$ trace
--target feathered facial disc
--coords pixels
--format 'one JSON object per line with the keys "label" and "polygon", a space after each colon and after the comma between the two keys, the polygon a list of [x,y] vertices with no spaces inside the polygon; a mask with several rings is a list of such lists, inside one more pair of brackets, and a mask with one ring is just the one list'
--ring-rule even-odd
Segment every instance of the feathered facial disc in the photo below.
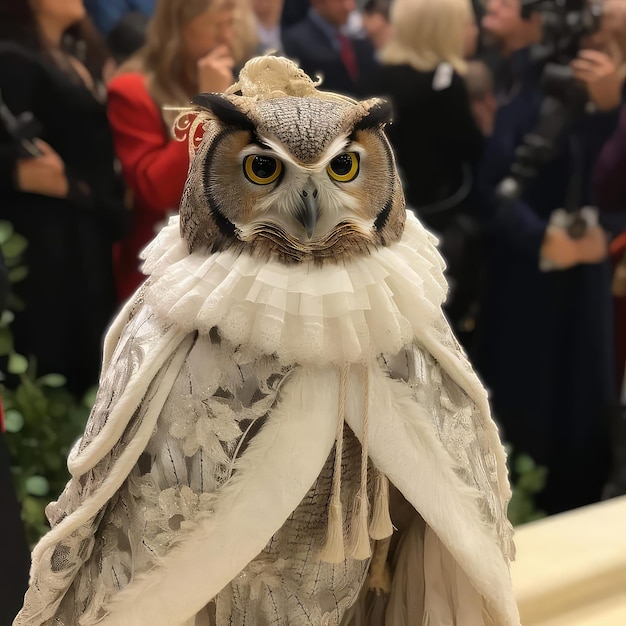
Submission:
{"label": "feathered facial disc", "polygon": [[181,209],[181,228],[191,250],[213,252],[230,248],[245,250],[264,258],[275,257],[284,262],[321,261],[325,259],[344,260],[398,240],[402,233],[405,216],[405,204],[391,148],[382,128],[389,118],[389,107],[381,100],[357,102],[347,100],[287,96],[256,100],[234,95],[203,94],[195,99],[195,104],[210,114],[205,137],[193,163]]}

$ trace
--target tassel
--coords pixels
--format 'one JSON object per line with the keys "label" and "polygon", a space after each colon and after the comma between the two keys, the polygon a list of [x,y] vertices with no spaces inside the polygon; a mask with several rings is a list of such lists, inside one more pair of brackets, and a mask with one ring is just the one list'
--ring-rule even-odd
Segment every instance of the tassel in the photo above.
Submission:
{"label": "tassel", "polygon": [[360,491],[355,498],[351,524],[351,532],[349,549],[349,553],[352,558],[359,560],[363,560],[368,559],[371,555],[371,544],[368,529],[368,506],[367,495],[363,496]]}
{"label": "tassel", "polygon": [[393,527],[389,510],[389,486],[387,477],[379,471],[376,478],[373,511],[369,533],[371,538],[375,540],[382,540],[390,537],[393,533]]}
{"label": "tassel", "polygon": [[369,366],[364,364],[364,400],[362,449],[361,462],[361,484],[353,505],[349,553],[354,559],[363,560],[371,556],[371,545],[368,530],[369,509],[367,495],[367,474],[369,458],[368,453],[368,432],[369,410]]}
{"label": "tassel", "polygon": [[343,514],[341,502],[336,503],[332,502],[329,505],[329,512],[327,526],[327,534],[325,544],[320,553],[320,559],[325,562],[330,563],[342,563],[345,559],[343,528]]}
{"label": "tassel", "polygon": [[322,561],[330,563],[339,563],[345,560],[343,529],[343,512],[341,500],[341,477],[342,467],[343,433],[345,420],[347,389],[349,366],[345,366],[341,369],[338,408],[338,419],[335,449],[335,455],[331,493],[328,510],[327,534],[325,544],[319,555]]}

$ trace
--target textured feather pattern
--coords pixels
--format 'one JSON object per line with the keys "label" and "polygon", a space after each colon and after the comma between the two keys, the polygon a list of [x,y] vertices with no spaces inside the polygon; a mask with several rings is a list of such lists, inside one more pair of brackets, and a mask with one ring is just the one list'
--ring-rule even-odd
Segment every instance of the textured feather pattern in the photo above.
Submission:
{"label": "textured feather pattern", "polygon": [[414,219],[407,220],[407,229],[401,242],[345,264],[316,267],[311,263],[289,266],[276,262],[261,263],[252,256],[227,251],[207,256],[197,253],[190,254],[178,231],[178,218],[174,217],[145,252],[144,271],[152,277],[145,300],[168,320],[174,320],[188,330],[207,332],[215,326],[230,343],[243,345],[262,354],[275,354],[284,363],[356,362],[381,352],[396,353],[431,326],[438,317],[446,292],[442,261],[434,245],[434,238]]}
{"label": "textured feather pattern", "polygon": [[180,624],[197,613],[262,550],[304,497],[321,472],[334,442],[336,429],[337,372],[330,369],[301,368],[283,387],[283,396],[262,430],[236,464],[234,476],[220,492],[211,511],[187,537],[181,536],[176,546],[148,573],[138,577],[109,604],[110,615],[101,624],[134,626],[148,623],[154,626]]}
{"label": "textured feather pattern", "polygon": [[[333,480],[334,455],[331,455],[315,483],[297,508],[264,549],[215,599],[216,619],[211,624],[234,626],[262,626],[268,624],[280,626],[319,624],[339,626],[347,608],[354,603],[368,568],[368,562],[350,559],[334,564],[320,561],[320,549],[324,542],[330,487]],[[342,520],[344,529],[348,529],[351,509],[358,486],[360,445],[350,430],[345,428],[341,474],[344,515]]]}
{"label": "textured feather pattern", "polygon": [[[481,517],[481,493],[466,483],[456,473],[456,464],[438,438],[430,416],[416,403],[409,387],[404,383],[390,379],[381,369],[373,368],[370,373],[371,398],[370,415],[377,418],[370,419],[368,444],[370,457],[375,466],[381,470],[415,508],[449,551],[475,587],[485,599],[491,611],[497,616],[496,623],[506,626],[518,626],[519,622],[515,601],[511,589],[507,561],[498,545],[493,527],[488,525]],[[362,377],[354,374],[350,380],[351,390],[346,420],[359,439],[363,436],[361,399],[363,395]]]}
{"label": "textured feather pattern", "polygon": [[110,448],[111,452],[101,460],[102,466],[69,483],[56,506],[49,505],[47,512],[53,528],[36,546],[32,553],[31,584],[37,587],[42,580],[46,580],[46,584],[41,584],[40,596],[31,604],[27,596],[21,619],[26,623],[45,623],[45,619],[52,617],[63,598],[64,593],[81,566],[85,557],[93,547],[94,537],[94,526],[98,523],[102,510],[121,487],[147,445],[163,405],[192,343],[191,337],[183,341],[167,356],[159,355],[161,366],[151,380],[147,382],[141,407],[134,415],[134,424]]}

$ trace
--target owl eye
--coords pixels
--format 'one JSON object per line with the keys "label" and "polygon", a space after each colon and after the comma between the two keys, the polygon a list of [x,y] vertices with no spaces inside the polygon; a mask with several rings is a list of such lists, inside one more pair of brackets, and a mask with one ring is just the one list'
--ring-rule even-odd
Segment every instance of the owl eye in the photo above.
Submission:
{"label": "owl eye", "polygon": [[356,178],[359,172],[359,167],[360,163],[358,154],[354,152],[346,152],[348,153],[343,153],[333,158],[327,167],[327,172],[332,179],[339,182],[349,182]]}
{"label": "owl eye", "polygon": [[249,155],[244,160],[243,166],[245,175],[252,183],[260,185],[266,185],[276,181],[281,174],[283,169],[282,163],[278,160],[272,157],[264,155]]}

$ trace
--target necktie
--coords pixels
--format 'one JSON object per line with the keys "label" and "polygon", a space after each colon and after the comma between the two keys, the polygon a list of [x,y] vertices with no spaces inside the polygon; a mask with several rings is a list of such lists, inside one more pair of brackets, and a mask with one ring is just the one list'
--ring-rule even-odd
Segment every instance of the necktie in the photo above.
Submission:
{"label": "necktie", "polygon": [[358,77],[358,65],[355,52],[351,40],[346,36],[339,32],[338,37],[340,44],[340,53],[341,59],[351,79],[355,82]]}

